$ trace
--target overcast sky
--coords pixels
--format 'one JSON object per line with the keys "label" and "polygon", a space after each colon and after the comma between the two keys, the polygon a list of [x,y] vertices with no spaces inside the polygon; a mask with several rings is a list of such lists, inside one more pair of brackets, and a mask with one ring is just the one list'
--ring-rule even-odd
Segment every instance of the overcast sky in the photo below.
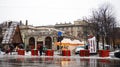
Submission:
{"label": "overcast sky", "polygon": [[28,23],[31,25],[37,26],[40,25],[53,25],[57,23],[61,23],[62,21],[62,23],[66,22],[67,23],[72,22],[78,19],[82,19],[85,15],[87,17],[91,15],[91,11],[96,8],[97,8],[102,4],[106,3],[110,3],[114,8],[115,13],[118,20],[120,19],[119,16],[120,18],[120,0],[0,0],[0,23],[2,23],[2,22],[10,20],[14,21],[18,21],[22,20],[24,24],[26,19],[27,21],[28,19]]}

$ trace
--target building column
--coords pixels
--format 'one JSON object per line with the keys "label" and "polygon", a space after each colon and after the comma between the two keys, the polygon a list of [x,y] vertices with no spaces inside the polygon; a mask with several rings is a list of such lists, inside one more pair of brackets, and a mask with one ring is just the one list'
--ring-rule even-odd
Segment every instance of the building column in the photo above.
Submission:
{"label": "building column", "polygon": [[38,38],[36,36],[35,38],[35,51],[37,48],[37,42]]}

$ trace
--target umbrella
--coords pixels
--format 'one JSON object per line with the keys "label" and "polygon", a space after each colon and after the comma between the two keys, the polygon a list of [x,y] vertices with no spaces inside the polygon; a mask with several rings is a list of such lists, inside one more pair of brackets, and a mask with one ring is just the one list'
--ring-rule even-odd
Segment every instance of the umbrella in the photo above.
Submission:
{"label": "umbrella", "polygon": [[60,42],[55,42],[55,45],[62,46],[68,46],[70,44],[71,40],[67,38],[65,38]]}
{"label": "umbrella", "polygon": [[76,40],[71,41],[70,45],[73,46],[84,46],[84,42],[82,40],[82,42],[78,40],[74,39]]}

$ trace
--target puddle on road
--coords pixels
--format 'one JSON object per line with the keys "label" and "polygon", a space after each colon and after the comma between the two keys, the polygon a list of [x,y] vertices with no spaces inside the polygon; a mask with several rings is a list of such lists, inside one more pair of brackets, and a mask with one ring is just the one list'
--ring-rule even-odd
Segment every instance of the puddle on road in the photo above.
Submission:
{"label": "puddle on road", "polygon": [[27,58],[21,57],[18,57],[14,58],[8,58],[0,59],[0,67],[120,67],[120,60],[108,59],[90,59],[76,58],[60,58],[46,57],[39,57]]}

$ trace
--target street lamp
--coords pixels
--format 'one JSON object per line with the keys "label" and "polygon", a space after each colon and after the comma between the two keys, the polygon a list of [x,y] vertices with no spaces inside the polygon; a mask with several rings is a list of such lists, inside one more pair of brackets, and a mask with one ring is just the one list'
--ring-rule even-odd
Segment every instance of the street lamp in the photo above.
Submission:
{"label": "street lamp", "polygon": [[63,39],[62,32],[59,31],[58,34],[57,42],[60,42],[60,48],[59,49],[61,54],[61,48],[62,50],[61,46],[61,42]]}

